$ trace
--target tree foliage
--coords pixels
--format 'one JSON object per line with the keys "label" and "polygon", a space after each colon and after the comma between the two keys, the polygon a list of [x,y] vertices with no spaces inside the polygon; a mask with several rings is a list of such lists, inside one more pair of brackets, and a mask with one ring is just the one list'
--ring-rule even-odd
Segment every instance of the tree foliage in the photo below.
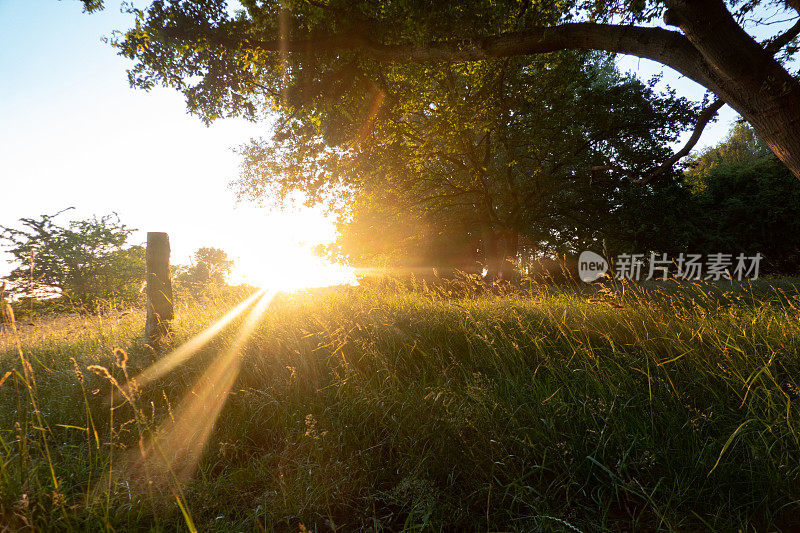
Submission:
{"label": "tree foliage", "polygon": [[[756,25],[769,32],[771,16],[794,21],[800,2],[769,0],[740,2],[667,0],[634,2],[580,0],[534,2],[474,0],[463,2],[313,0],[243,0],[240,9],[223,0],[155,0],[144,9],[134,9],[136,25],[113,39],[121,54],[135,61],[128,75],[132,86],[147,89],[163,84],[183,92],[189,110],[207,122],[232,115],[256,120],[276,114],[278,127],[272,143],[257,142],[245,149],[240,191],[245,195],[282,194],[296,187],[306,191],[310,200],[356,198],[366,220],[378,222],[405,217],[401,225],[419,228],[431,237],[404,240],[428,247],[436,238],[474,250],[476,238],[485,256],[503,256],[523,235],[534,247],[573,250],[600,239],[651,247],[686,246],[696,232],[684,216],[700,202],[672,172],[661,173],[661,181],[636,190],[627,185],[672,164],[675,157],[665,147],[687,123],[687,105],[651,93],[641,105],[618,78],[604,90],[600,78],[588,83],[576,70],[548,85],[553,52],[573,50],[555,57],[581,58],[588,74],[598,58],[588,50],[634,55],[660,62],[706,87],[717,99],[702,112],[692,109],[702,127],[725,102],[734,108],[794,174],[800,177],[800,82],[784,67],[796,52],[800,21],[760,42],[751,33]],[[652,237],[659,224],[681,240]],[[471,228],[457,241],[443,228]],[[548,108],[535,99],[544,87],[553,107]],[[651,129],[651,138],[635,129],[637,124]],[[582,139],[590,148],[576,149],[575,139]],[[618,127],[617,138],[603,134]],[[381,226],[361,224],[359,231]],[[618,220],[632,224],[623,229]]]}
{"label": "tree foliage", "polygon": [[221,249],[210,247],[200,247],[193,255],[193,261],[191,265],[177,268],[175,275],[176,287],[188,289],[192,294],[197,295],[210,286],[219,287],[225,285],[235,262],[227,257],[227,253]]}
{"label": "tree foliage", "polygon": [[144,9],[129,8],[136,14],[136,24],[113,40],[123,55],[136,61],[129,73],[131,85],[147,89],[160,84],[176,88],[185,94],[189,110],[208,121],[227,116],[261,117],[276,109],[289,115],[299,107],[323,108],[329,103],[344,99],[350,102],[351,135],[357,136],[361,122],[370,113],[369,88],[383,88],[385,67],[392,64],[482,62],[570,49],[629,54],[661,62],[704,86],[750,121],[769,146],[796,174],[800,173],[800,116],[800,84],[781,64],[795,55],[800,23],[759,43],[748,32],[755,24],[768,29],[771,17],[788,18],[795,16],[800,2],[769,0],[725,3],[721,0],[680,1],[674,0],[632,2],[579,0],[533,2],[481,0],[433,3],[423,0],[290,0],[242,0],[240,10],[226,0],[155,0]]}
{"label": "tree foliage", "polygon": [[71,221],[64,225],[57,223],[57,215],[43,215],[38,218],[22,218],[18,227],[0,227],[2,238],[17,265],[5,279],[10,282],[11,290],[22,296],[37,297],[54,293],[64,297],[81,306],[92,309],[103,300],[113,300],[123,303],[132,303],[138,299],[145,272],[145,255],[143,246],[128,246],[127,241],[133,230],[122,224],[115,213],[85,220]]}
{"label": "tree foliage", "polygon": [[698,250],[709,252],[746,253],[751,255],[759,252],[765,257],[765,268],[768,273],[800,274],[800,188],[792,175],[768,150],[752,129],[741,123],[735,125],[727,139],[700,154],[689,162],[687,174],[696,206],[695,218],[698,228],[691,246]]}
{"label": "tree foliage", "polygon": [[768,147],[746,123],[737,121],[726,139],[718,144],[688,158],[685,163],[686,169],[685,173],[691,183],[697,188],[703,188],[706,180],[714,169],[721,166],[748,165],[769,156],[770,152]]}
{"label": "tree foliage", "polygon": [[[350,218],[343,228],[342,252],[358,262],[381,255],[405,266],[429,266],[471,268],[480,259],[492,271],[501,269],[504,258],[516,256],[521,238],[531,246],[554,253],[579,249],[601,238],[603,222],[619,208],[620,192],[635,186],[624,173],[595,170],[610,166],[644,174],[670,153],[667,146],[693,117],[693,106],[669,93],[657,94],[650,85],[619,73],[611,62],[601,56],[565,53],[539,58],[527,58],[432,68],[425,65],[398,65],[385,69],[385,88],[366,96],[383,107],[361,125],[360,142],[333,146],[350,120],[341,117],[352,108],[347,100],[310,114],[299,112],[279,126],[273,139],[254,141],[243,149],[243,174],[236,184],[243,197],[284,197],[299,188],[315,199],[336,197],[350,207]],[[386,237],[394,235],[395,251]]]}
{"label": "tree foliage", "polygon": [[638,199],[625,199],[614,220],[616,224],[607,231],[607,245],[612,254],[627,252],[668,252],[672,257],[681,252],[707,254],[726,253],[736,255],[743,253],[749,256],[762,253],[761,274],[796,275],[800,273],[800,189],[795,178],[765,146],[752,129],[740,123],[734,126],[726,139],[689,159],[684,179],[649,193],[641,189],[629,189],[626,194],[639,195]]}

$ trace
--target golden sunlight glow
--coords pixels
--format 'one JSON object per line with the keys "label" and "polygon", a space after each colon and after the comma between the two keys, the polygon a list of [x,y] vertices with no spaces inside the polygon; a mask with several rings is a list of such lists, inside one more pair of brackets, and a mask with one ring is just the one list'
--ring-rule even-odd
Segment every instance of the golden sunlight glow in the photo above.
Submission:
{"label": "golden sunlight glow", "polygon": [[223,230],[228,225],[227,241],[218,244],[236,262],[231,282],[250,284],[261,288],[207,328],[155,363],[131,380],[134,387],[141,389],[185,362],[241,316],[245,316],[228,348],[216,356],[167,420],[160,426],[131,459],[133,468],[141,471],[149,479],[172,484],[190,476],[195,469],[218,416],[239,373],[242,348],[268,308],[278,291],[357,283],[353,269],[327,261],[313,253],[314,246],[332,242],[336,236],[335,223],[320,210],[309,208],[297,208],[292,210],[266,213],[256,210],[241,210],[229,220],[219,221],[218,228]]}
{"label": "golden sunlight glow", "polygon": [[[258,300],[248,314],[229,347],[213,361],[209,365],[201,378],[197,381],[170,418],[156,430],[154,436],[139,449],[134,465],[148,474],[148,478],[155,475],[157,483],[185,479],[193,473],[218,416],[237,377],[241,362],[241,350],[275,296],[276,291],[262,291],[255,294]],[[240,306],[233,310],[240,313],[245,308]],[[252,303],[252,297],[246,303]]]}
{"label": "golden sunlight glow", "polygon": [[212,325],[183,344],[175,350],[157,361],[145,370],[133,380],[138,387],[143,387],[167,373],[189,358],[217,335],[256,300],[263,295],[263,291],[259,291],[246,299]]}
{"label": "golden sunlight glow", "polygon": [[235,262],[230,281],[235,284],[245,283],[265,289],[290,290],[337,285],[357,285],[354,269],[344,265],[332,263],[314,253],[315,246],[331,244],[337,237],[335,222],[322,208],[312,208],[299,205],[278,211],[267,211],[253,207],[239,207],[230,218],[220,222],[232,228],[217,245],[226,251]]}
{"label": "golden sunlight glow", "polygon": [[286,247],[277,254],[263,254],[258,250],[253,250],[246,259],[242,259],[234,274],[245,282],[258,287],[288,291],[309,288],[348,284],[353,285],[357,284],[353,269],[343,265],[335,264],[315,255],[309,247],[298,245]]}

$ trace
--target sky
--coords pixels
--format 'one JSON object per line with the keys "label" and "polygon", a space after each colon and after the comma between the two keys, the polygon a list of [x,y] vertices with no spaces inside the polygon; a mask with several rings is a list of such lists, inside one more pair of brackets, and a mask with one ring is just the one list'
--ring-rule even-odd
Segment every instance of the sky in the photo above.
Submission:
{"label": "sky", "polygon": [[[188,263],[192,252],[203,245],[223,248],[235,258],[252,253],[254,247],[264,248],[261,258],[271,250],[297,246],[297,242],[328,242],[335,236],[333,225],[320,211],[270,214],[249,205],[238,205],[228,183],[237,176],[239,159],[232,149],[254,137],[269,136],[269,124],[255,124],[242,120],[222,120],[207,128],[198,118],[187,114],[182,96],[172,89],[134,90],[127,85],[126,68],[131,64],[101,39],[116,29],[129,28],[129,15],[121,13],[113,0],[104,11],[90,15],[82,13],[81,3],[73,0],[0,0],[0,226],[14,226],[21,217],[36,217],[71,207],[76,208],[63,215],[63,221],[116,212],[124,224],[137,230],[130,242],[144,243],[147,231],[166,231],[170,234],[173,263]],[[7,253],[0,263],[0,276],[11,270]]]}
{"label": "sky", "polygon": [[[270,124],[254,124],[238,119],[224,119],[207,127],[196,117],[187,114],[183,97],[173,89],[158,88],[148,92],[129,88],[125,70],[131,65],[101,38],[130,26],[130,15],[119,13],[119,1],[108,0],[106,10],[88,16],[77,0],[0,0],[0,226],[15,225],[19,218],[55,213],[67,207],[75,207],[65,218],[84,218],[116,212],[124,224],[138,229],[131,242],[144,243],[146,231],[165,231],[170,234],[174,263],[188,263],[192,251],[202,246],[221,247],[237,260],[259,247],[261,261],[283,248],[329,241],[335,236],[333,225],[321,212],[269,213],[248,205],[238,205],[228,183],[237,177],[239,160],[232,149],[254,137],[270,136]],[[682,95],[699,100],[705,92],[700,86],[653,62],[625,56],[618,62],[623,70],[632,70],[645,79],[664,70],[661,86],[670,84]],[[698,147],[713,145],[725,137],[737,114],[726,107],[705,133]],[[11,269],[7,254],[0,262],[0,276]]]}

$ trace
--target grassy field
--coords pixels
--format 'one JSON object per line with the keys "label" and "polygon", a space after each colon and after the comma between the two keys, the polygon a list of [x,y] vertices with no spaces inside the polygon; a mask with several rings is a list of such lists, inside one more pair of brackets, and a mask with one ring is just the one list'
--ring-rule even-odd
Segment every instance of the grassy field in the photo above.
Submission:
{"label": "grassy field", "polygon": [[[0,335],[0,522],[9,528],[226,531],[435,530],[617,531],[622,530],[796,530],[800,521],[800,297],[792,283],[782,282],[734,289],[709,286],[607,287],[589,292],[543,286],[506,294],[412,290],[387,284],[278,295],[245,340],[235,336],[248,320],[240,317],[194,355],[157,380],[130,388],[130,378],[151,364],[154,355],[141,340],[142,313],[63,318]],[[247,295],[233,295],[180,306],[171,345],[176,348],[209,326]]]}

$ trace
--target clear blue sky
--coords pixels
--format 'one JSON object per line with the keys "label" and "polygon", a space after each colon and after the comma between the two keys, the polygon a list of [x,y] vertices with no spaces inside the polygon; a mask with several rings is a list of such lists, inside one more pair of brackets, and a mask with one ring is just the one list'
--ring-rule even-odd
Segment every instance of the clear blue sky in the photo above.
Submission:
{"label": "clear blue sky", "polygon": [[[190,252],[200,246],[243,247],[249,238],[261,236],[267,241],[286,231],[287,218],[265,218],[251,209],[235,208],[235,198],[226,184],[237,175],[238,158],[230,149],[253,137],[270,135],[269,125],[256,125],[237,120],[223,120],[208,128],[186,112],[182,96],[170,89],[158,89],[148,92],[130,90],[126,77],[127,62],[100,38],[130,25],[129,17],[119,12],[119,1],[108,0],[106,10],[92,15],[82,13],[81,4],[75,0],[0,0],[0,225],[12,225],[21,217],[56,212],[68,206],[76,207],[73,218],[116,211],[127,225],[141,229],[135,240],[141,242],[145,231],[167,231],[171,235],[176,261],[186,261]],[[727,132],[736,114],[726,108],[719,122],[709,127],[700,145],[716,144]],[[704,90],[667,69],[663,82],[676,86],[681,94],[700,99]],[[663,67],[634,58],[622,58],[622,69],[638,71],[645,79]],[[324,227],[317,222],[300,229],[301,239],[312,240]],[[0,275],[9,267],[0,260]]]}

